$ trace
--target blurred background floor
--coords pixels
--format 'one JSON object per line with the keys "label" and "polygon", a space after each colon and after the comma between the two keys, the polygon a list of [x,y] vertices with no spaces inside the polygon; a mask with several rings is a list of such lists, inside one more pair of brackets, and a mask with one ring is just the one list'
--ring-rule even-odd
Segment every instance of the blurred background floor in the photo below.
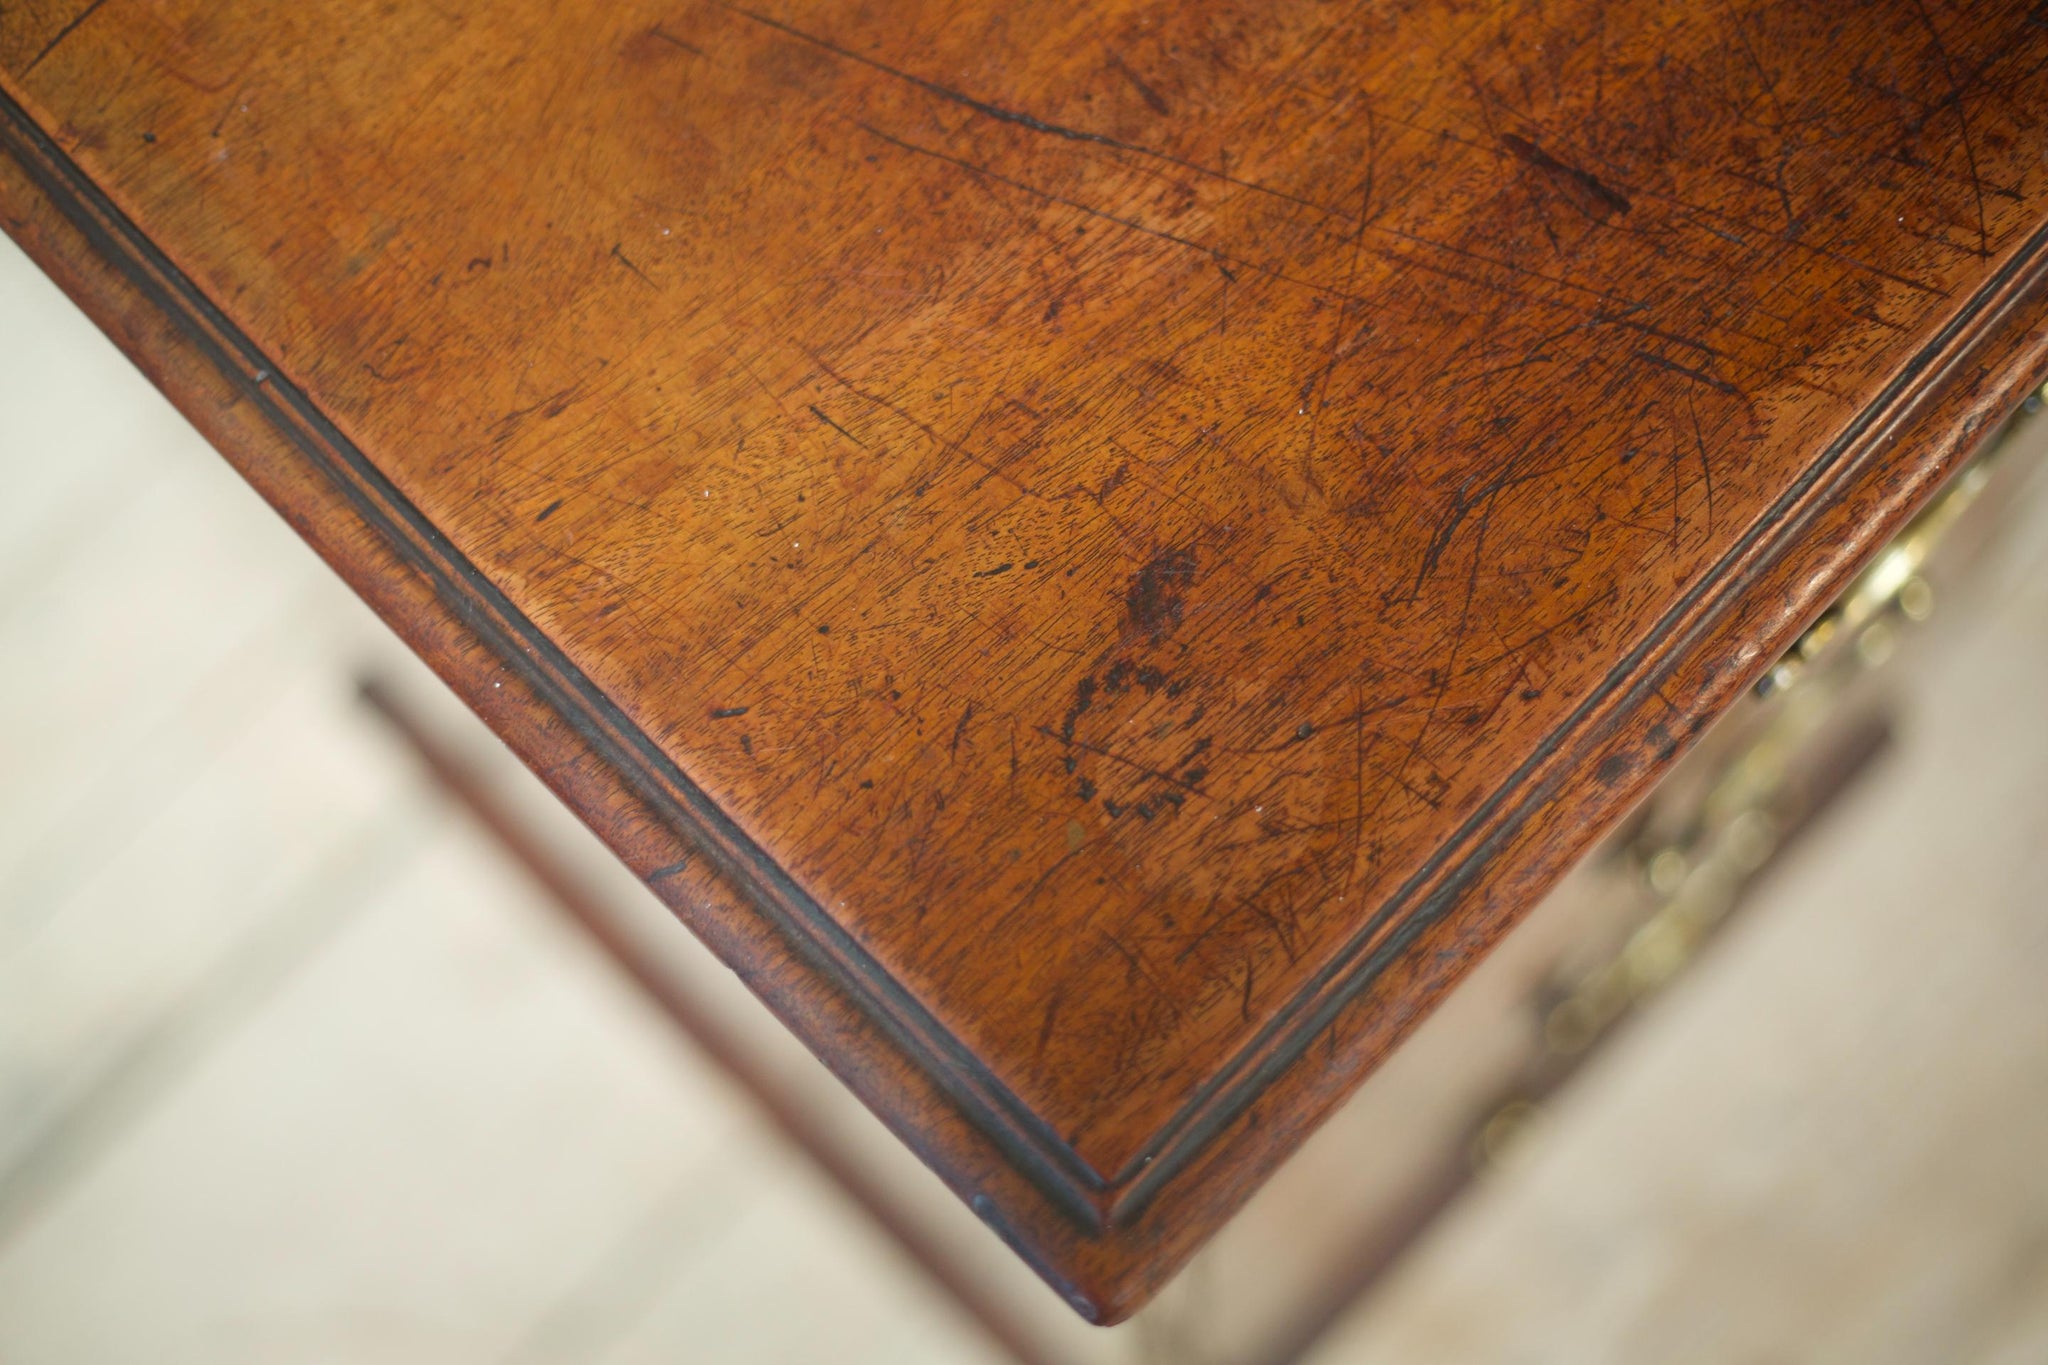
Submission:
{"label": "blurred background floor", "polygon": [[[0,1361],[13,1362],[983,1362],[996,1350],[796,1155],[429,782],[354,694],[366,667],[476,730],[381,627],[12,245],[0,240]],[[2048,1362],[2048,519],[2038,507],[1995,564],[1979,612],[1938,641],[1895,751],[1796,852],[1703,963],[1579,1078],[1509,1164],[1477,1186],[1313,1356],[1319,1362]],[[962,1258],[1000,1267],[998,1291],[1061,1358],[1205,1361],[1202,1333],[1163,1317],[1105,1334],[1080,1327],[843,1097],[825,1115],[925,1207]],[[556,845],[625,897],[654,904],[521,772],[503,770]],[[663,944],[738,1019],[752,1006],[686,941]],[[769,1064],[795,1077],[813,1065],[751,1016]]]}

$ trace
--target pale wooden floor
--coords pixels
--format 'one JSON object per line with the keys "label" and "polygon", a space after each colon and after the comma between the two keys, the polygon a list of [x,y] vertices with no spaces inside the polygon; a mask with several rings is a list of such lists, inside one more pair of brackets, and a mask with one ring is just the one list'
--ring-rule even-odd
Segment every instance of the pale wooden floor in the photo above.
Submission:
{"label": "pale wooden floor", "polygon": [[366,660],[401,667],[381,627],[3,238],[0,242],[0,723],[0,1360],[15,1362],[851,1360],[955,1362],[989,1358],[977,1338],[807,1172],[457,815],[445,809],[353,696],[353,671]]}
{"label": "pale wooden floor", "polygon": [[[435,689],[340,586],[69,305],[0,238],[0,1041],[0,1359],[9,1362],[986,1362],[983,1341],[791,1153],[432,791],[353,698],[353,673],[371,662],[427,698]],[[1478,1189],[1316,1356],[1338,1362],[2048,1361],[2048,690],[2048,519],[2036,517],[1979,621],[1944,638],[1900,753],[1787,868],[1710,959],[1568,1094],[1521,1160]],[[1103,1335],[1075,1325],[841,1097],[832,1119],[886,1165],[1058,1350],[1088,1360],[1199,1359],[1201,1347],[1154,1324]],[[791,1076],[814,1066],[765,1036],[762,1045]],[[729,978],[695,961],[708,992],[736,995]]]}

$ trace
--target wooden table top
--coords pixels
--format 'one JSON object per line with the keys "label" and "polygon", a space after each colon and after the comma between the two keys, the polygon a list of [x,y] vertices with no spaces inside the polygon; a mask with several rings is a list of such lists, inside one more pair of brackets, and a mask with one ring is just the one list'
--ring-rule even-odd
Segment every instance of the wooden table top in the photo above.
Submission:
{"label": "wooden table top", "polygon": [[1696,4],[927,3],[338,4],[338,0],[27,0],[0,13],[0,219],[330,561],[874,1108],[1086,1315],[1111,1321],[1141,1302],[1799,629],[2044,367],[2048,212],[2048,23],[2028,3]]}

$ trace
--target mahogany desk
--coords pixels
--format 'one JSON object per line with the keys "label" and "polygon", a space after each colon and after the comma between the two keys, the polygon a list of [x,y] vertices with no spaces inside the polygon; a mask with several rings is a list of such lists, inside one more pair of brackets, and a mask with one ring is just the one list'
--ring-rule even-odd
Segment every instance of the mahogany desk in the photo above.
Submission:
{"label": "mahogany desk", "polygon": [[848,1083],[1084,1315],[1110,1322],[1142,1303],[1537,898],[1767,669],[2048,366],[2048,21],[2028,3],[1719,4],[975,4],[674,1],[608,5],[26,0],[0,13],[0,220],[312,544]]}

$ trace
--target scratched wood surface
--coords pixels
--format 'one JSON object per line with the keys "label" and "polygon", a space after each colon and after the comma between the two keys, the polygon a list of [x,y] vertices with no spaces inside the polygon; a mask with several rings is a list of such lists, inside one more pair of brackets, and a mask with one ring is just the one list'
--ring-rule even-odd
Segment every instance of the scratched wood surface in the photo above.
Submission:
{"label": "scratched wood surface", "polygon": [[1090,1317],[1117,1318],[1150,1292],[1801,623],[2042,366],[2048,26],[2022,3],[1397,5],[816,3],[431,6],[57,0],[0,10],[0,209],[14,232],[295,523],[825,1057]]}

